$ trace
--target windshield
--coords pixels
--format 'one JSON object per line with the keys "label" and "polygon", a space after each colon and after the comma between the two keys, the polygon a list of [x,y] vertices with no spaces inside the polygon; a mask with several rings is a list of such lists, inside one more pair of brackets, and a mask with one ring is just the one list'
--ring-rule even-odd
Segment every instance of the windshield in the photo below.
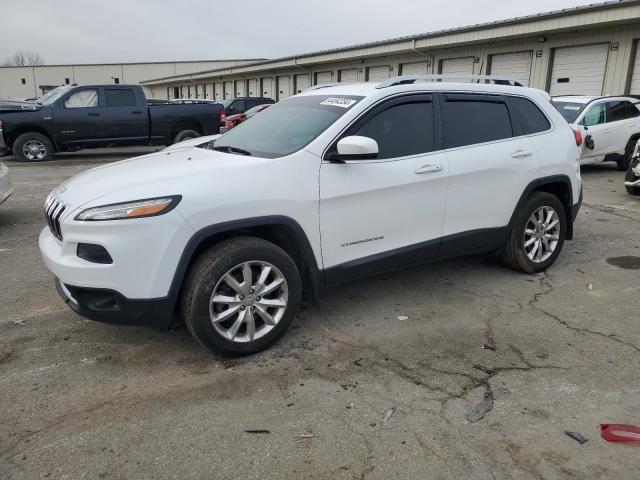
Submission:
{"label": "windshield", "polygon": [[309,95],[311,96],[293,97],[275,104],[252,118],[251,122],[245,122],[234,128],[215,141],[214,149],[233,153],[242,153],[267,158],[275,158],[288,155],[302,149],[360,101],[364,97],[350,96]]}
{"label": "windshield", "polygon": [[223,105],[223,106],[225,109],[229,107],[229,105],[235,100],[233,99],[226,99],[219,102]]}
{"label": "windshield", "polygon": [[48,92],[36,100],[37,103],[44,105],[49,105],[53,103],[64,94],[72,88],[71,86],[62,86],[54,89]]}
{"label": "windshield", "polygon": [[558,110],[568,123],[574,123],[580,114],[586,106],[586,104],[582,103],[559,101],[553,100],[552,102],[556,109]]}

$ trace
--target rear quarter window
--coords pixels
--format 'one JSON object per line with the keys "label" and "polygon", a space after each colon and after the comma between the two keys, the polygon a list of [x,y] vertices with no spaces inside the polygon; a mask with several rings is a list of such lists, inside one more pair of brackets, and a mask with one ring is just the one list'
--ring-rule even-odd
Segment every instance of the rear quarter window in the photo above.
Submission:
{"label": "rear quarter window", "polygon": [[521,124],[524,134],[529,135],[549,130],[551,126],[549,121],[542,111],[530,100],[520,97],[511,97],[510,101],[514,108]]}

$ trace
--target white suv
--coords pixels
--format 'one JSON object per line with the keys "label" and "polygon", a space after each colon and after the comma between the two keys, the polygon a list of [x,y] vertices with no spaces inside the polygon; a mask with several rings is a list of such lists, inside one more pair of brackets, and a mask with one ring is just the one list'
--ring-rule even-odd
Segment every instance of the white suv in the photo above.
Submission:
{"label": "white suv", "polygon": [[372,83],[316,87],[280,102],[204,147],[184,147],[99,167],[72,178],[51,193],[44,205],[49,225],[42,232],[38,243],[46,265],[55,274],[58,291],[72,309],[90,319],[122,324],[147,324],[166,329],[175,317],[182,317],[195,338],[210,350],[228,355],[242,355],[259,351],[279,338],[290,324],[305,294],[316,300],[321,289],[362,276],[436,259],[478,252],[502,251],[508,265],[530,273],[543,271],[557,259],[565,239],[572,237],[572,226],[582,200],[577,136],[541,90],[484,83],[416,83],[423,77],[399,77],[377,85]]}
{"label": "white suv", "polygon": [[582,127],[587,135],[591,136],[592,142],[585,142],[586,147],[582,151],[581,164],[591,164],[606,161],[616,161],[618,170],[623,171],[628,169],[633,150],[637,141],[640,137],[640,105],[637,99],[626,97],[561,96],[553,98],[553,103],[567,121],[577,128]]}

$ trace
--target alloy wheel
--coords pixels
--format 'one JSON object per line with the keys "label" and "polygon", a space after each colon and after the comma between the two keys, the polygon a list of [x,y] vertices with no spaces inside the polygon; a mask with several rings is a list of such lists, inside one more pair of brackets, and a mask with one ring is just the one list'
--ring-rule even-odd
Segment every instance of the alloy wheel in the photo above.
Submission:
{"label": "alloy wheel", "polygon": [[288,298],[288,288],[286,279],[279,269],[270,263],[261,261],[247,261],[232,268],[223,275],[216,285],[211,295],[209,308],[210,318],[215,330],[224,338],[231,341],[244,343],[254,341],[264,336],[274,328],[282,318],[286,310]]}
{"label": "alloy wheel", "polygon": [[525,229],[523,242],[524,250],[529,260],[535,263],[541,263],[549,259],[556,249],[559,241],[561,224],[558,214],[555,209],[549,206],[542,206],[535,210],[527,222]]}
{"label": "alloy wheel", "polygon": [[41,160],[44,159],[47,153],[46,147],[44,143],[38,140],[28,140],[23,146],[22,150],[25,157],[26,158],[31,161]]}

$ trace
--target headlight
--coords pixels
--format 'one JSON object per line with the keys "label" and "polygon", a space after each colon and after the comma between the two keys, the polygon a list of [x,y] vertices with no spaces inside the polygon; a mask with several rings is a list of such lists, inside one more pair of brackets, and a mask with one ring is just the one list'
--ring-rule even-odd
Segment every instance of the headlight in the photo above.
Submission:
{"label": "headlight", "polygon": [[149,217],[160,215],[167,213],[177,206],[182,197],[180,196],[169,196],[165,197],[141,200],[114,204],[89,208],[79,213],[74,220],[83,221],[99,221],[114,220]]}

